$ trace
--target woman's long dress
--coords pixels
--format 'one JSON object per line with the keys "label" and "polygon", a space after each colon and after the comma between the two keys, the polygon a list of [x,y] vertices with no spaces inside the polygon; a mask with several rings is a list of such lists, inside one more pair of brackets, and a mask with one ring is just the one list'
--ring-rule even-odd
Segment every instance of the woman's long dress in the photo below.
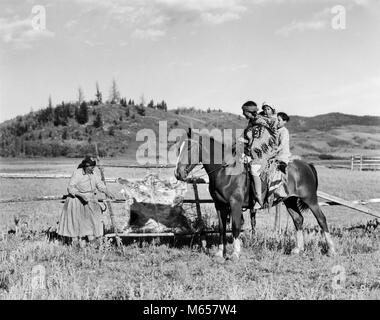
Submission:
{"label": "woman's long dress", "polygon": [[[58,234],[62,236],[71,237],[78,237],[93,236],[98,237],[103,235],[103,225],[101,212],[101,208],[96,197],[96,190],[105,191],[106,187],[97,174],[85,174],[83,169],[77,169],[73,174],[71,178],[67,189],[69,194],[65,202],[60,218],[58,229]],[[87,204],[83,204],[79,198],[75,197],[75,193],[83,193],[89,202]]]}

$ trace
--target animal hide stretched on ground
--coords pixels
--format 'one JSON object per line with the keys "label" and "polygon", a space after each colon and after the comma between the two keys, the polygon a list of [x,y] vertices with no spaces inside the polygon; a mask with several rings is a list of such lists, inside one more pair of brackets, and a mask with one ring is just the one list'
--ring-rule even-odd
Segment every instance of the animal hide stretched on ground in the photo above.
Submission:
{"label": "animal hide stretched on ground", "polygon": [[159,179],[157,175],[149,174],[141,181],[130,181],[120,178],[118,180],[119,184],[122,185],[122,193],[126,200],[126,209],[130,212],[129,219],[125,224],[124,228],[124,232],[167,232],[169,231],[178,233],[192,231],[191,223],[185,215],[185,211],[182,207],[183,198],[187,190],[187,184],[179,181],[174,182],[166,181]]}
{"label": "animal hide stretched on ground", "polygon": [[133,202],[130,208],[130,217],[129,224],[125,231],[128,232],[171,232],[180,233],[191,232],[192,230],[191,224],[186,217],[184,209],[180,206],[172,206],[164,204],[157,204],[141,202]]}
{"label": "animal hide stretched on ground", "polygon": [[170,205],[178,203],[178,198],[183,198],[183,197],[187,190],[187,185],[185,182],[177,181],[168,181],[162,180],[157,176],[159,175],[149,174],[140,181],[130,181],[126,179],[119,178],[118,182],[122,187],[121,193],[122,193],[125,199],[130,200],[134,199],[139,202],[154,203],[168,204]]}

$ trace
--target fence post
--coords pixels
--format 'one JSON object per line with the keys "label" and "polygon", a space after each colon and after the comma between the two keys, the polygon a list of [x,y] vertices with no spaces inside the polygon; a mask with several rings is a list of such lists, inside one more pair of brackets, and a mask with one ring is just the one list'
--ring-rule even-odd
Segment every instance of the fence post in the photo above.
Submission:
{"label": "fence post", "polygon": [[198,219],[201,219],[201,211],[199,201],[199,195],[197,185],[194,181],[194,183],[192,183],[194,192],[194,198],[196,201],[196,207],[197,215]]}
{"label": "fence post", "polygon": [[360,171],[362,171],[363,165],[363,157],[364,156],[360,155]]}
{"label": "fence post", "polygon": [[197,215],[199,223],[202,223],[200,235],[201,245],[203,250],[205,251],[206,249],[207,244],[206,241],[206,237],[204,231],[203,232],[204,226],[202,220],[201,211],[199,200],[199,195],[196,181],[191,184],[193,185],[195,204],[196,202],[196,207]]}
{"label": "fence post", "polygon": [[[105,201],[110,216],[111,224],[113,231],[115,234],[116,245],[119,246],[122,244],[121,240],[118,234],[117,226],[115,221],[114,214],[111,202],[109,197],[108,194]],[[95,145],[96,158],[98,163],[98,167],[100,171],[101,175],[101,179],[105,186],[106,182],[103,165],[102,167],[100,164],[100,157],[99,155],[97,143]]]}
{"label": "fence post", "polygon": [[281,203],[278,203],[275,207],[275,213],[274,230],[276,232],[281,233]]}

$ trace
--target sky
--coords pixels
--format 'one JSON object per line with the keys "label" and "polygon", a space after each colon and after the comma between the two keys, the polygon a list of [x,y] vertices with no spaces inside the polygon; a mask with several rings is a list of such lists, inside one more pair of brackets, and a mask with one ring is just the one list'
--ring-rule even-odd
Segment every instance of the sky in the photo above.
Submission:
{"label": "sky", "polygon": [[169,109],[180,107],[213,108],[240,114],[242,104],[249,99],[260,105],[264,102],[274,105],[277,110],[293,115],[311,116],[331,112],[339,112],[358,115],[380,115],[380,0],[190,0],[50,0],[0,0],[0,121],[46,107],[50,94],[54,105],[64,101],[76,101],[80,86],[87,100],[95,99],[95,86],[97,81],[104,97],[108,99],[112,80],[116,80],[122,96],[139,102],[143,94],[145,100],[166,101]]}

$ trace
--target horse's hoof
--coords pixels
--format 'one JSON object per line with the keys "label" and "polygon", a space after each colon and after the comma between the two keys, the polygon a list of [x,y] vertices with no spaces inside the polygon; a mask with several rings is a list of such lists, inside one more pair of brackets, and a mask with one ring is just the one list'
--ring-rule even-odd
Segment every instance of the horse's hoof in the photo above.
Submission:
{"label": "horse's hoof", "polygon": [[201,253],[208,255],[209,253],[208,249],[207,248],[203,248],[202,246],[201,251]]}
{"label": "horse's hoof", "polygon": [[232,254],[230,260],[231,258],[231,261],[235,262],[239,261],[239,255],[236,253],[234,253]]}
{"label": "horse's hoof", "polygon": [[332,257],[337,256],[337,253],[335,249],[334,248],[330,248],[327,252],[327,256]]}
{"label": "horse's hoof", "polygon": [[218,250],[214,255],[214,256],[216,260],[221,259],[225,260],[224,259],[224,256],[222,251],[220,250]]}
{"label": "horse's hoof", "polygon": [[224,257],[219,256],[215,256],[215,261],[220,264],[224,264],[225,262],[225,261]]}
{"label": "horse's hoof", "polygon": [[291,254],[298,255],[302,253],[304,251],[300,249],[301,248],[296,247],[292,249]]}

